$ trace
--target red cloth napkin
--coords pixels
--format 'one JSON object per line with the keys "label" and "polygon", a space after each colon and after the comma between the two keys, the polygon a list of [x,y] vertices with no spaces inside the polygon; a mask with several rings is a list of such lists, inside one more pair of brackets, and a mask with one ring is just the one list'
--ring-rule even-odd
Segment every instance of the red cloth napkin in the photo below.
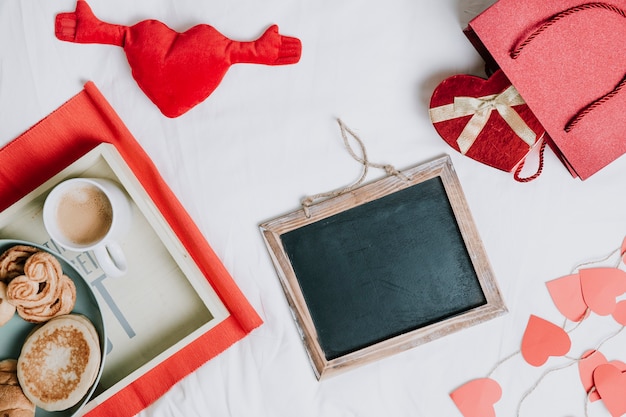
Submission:
{"label": "red cloth napkin", "polygon": [[88,417],[134,416],[166,392],[171,386],[262,324],[260,318],[244,296],[186,211],[164,181],[153,163],[94,84],[89,81],[82,91],[34,126],[0,150],[0,211],[5,209],[102,142],[114,144],[117,149],[150,196],[230,313],[228,318],[212,329],[187,345],[88,413]]}

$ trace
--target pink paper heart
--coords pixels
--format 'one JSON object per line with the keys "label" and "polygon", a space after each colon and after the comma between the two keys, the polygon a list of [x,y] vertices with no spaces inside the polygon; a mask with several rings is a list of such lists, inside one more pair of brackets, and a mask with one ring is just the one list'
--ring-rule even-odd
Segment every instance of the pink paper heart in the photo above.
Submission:
{"label": "pink paper heart", "polygon": [[600,399],[600,396],[597,390],[593,390],[594,386],[594,381],[593,374],[596,368],[601,365],[610,364],[614,366],[622,372],[626,372],[626,363],[616,360],[608,362],[605,356],[601,352],[594,350],[589,350],[583,354],[578,364],[579,373],[583,387],[588,394],[590,402],[594,402]]}
{"label": "pink paper heart", "polygon": [[626,372],[626,363],[618,360],[613,360],[609,362],[607,362],[613,365],[623,373]]}
{"label": "pink paper heart", "polygon": [[[607,358],[600,352],[595,350],[591,350],[584,353],[578,364],[579,374],[583,387],[586,393],[590,393],[594,386],[593,371],[599,366],[608,363]],[[590,396],[590,401],[595,401],[600,398],[595,391]]]}
{"label": "pink paper heart", "polygon": [[616,298],[626,292],[626,272],[616,268],[591,268],[589,269],[583,269],[579,271],[583,297],[589,309],[599,315],[604,316],[612,314],[616,305]]}
{"label": "pink paper heart", "polygon": [[502,395],[502,391],[500,385],[495,381],[489,378],[481,378],[470,381],[458,388],[449,395],[461,413],[465,417],[495,417],[494,404],[499,401]]}
{"label": "pink paper heart", "polygon": [[572,274],[547,282],[546,285],[550,295],[558,310],[568,319],[575,322],[581,321],[584,317],[587,310],[587,306],[583,297],[581,286],[580,278],[579,274]]}
{"label": "pink paper heart", "polygon": [[613,311],[612,315],[615,320],[620,324],[623,326],[626,326],[626,300],[622,300],[616,304],[615,308]]}
{"label": "pink paper heart", "polygon": [[571,341],[569,335],[560,327],[548,321],[534,315],[531,315],[522,339],[521,352],[526,362],[533,366],[537,367],[542,365],[547,361],[550,356],[563,356],[568,352],[571,346]]}
{"label": "pink paper heart", "polygon": [[596,389],[598,393],[612,417],[618,417],[626,414],[626,395],[623,394],[626,390],[626,374],[612,364],[604,364],[597,367],[593,373],[593,378]]}

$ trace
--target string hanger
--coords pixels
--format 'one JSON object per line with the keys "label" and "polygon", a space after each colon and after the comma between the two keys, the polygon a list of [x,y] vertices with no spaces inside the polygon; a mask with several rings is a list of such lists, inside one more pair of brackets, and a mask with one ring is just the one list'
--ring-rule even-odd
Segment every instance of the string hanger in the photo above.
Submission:
{"label": "string hanger", "polygon": [[[340,118],[336,118],[338,123],[345,148],[349,153],[353,159],[362,165],[362,171],[360,176],[355,182],[345,187],[331,191],[317,194],[303,198],[301,202],[304,212],[307,218],[311,218],[309,208],[313,205],[325,200],[345,194],[359,187],[364,181],[367,176],[370,167],[384,170],[387,175],[393,175],[398,177],[405,181],[409,180],[406,176],[396,169],[393,165],[387,164],[372,163],[368,159],[366,148],[362,140],[350,128],[346,126]],[[362,156],[358,156],[352,147],[348,138],[348,134],[355,140],[359,147]]]}

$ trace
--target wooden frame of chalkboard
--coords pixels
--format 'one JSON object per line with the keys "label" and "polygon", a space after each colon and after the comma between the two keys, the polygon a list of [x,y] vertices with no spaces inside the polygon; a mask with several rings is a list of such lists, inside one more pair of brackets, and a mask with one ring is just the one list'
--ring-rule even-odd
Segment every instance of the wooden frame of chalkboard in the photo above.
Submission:
{"label": "wooden frame of chalkboard", "polygon": [[446,156],[383,178],[309,207],[308,215],[301,209],[261,224],[260,228],[317,378],[321,379],[399,352],[504,314],[507,310],[503,300],[450,158]]}

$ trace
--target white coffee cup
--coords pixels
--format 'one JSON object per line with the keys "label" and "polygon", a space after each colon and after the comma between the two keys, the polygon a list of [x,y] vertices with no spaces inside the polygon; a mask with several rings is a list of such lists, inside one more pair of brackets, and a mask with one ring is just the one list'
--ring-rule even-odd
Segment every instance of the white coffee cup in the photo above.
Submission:
{"label": "white coffee cup", "polygon": [[73,178],[64,181],[55,186],[45,199],[43,210],[43,217],[44,225],[49,235],[57,244],[66,249],[77,252],[92,251],[102,269],[108,276],[117,277],[124,275],[128,268],[126,258],[118,241],[129,230],[132,214],[132,210],[129,199],[126,194],[117,183],[110,180],[97,178]]}

